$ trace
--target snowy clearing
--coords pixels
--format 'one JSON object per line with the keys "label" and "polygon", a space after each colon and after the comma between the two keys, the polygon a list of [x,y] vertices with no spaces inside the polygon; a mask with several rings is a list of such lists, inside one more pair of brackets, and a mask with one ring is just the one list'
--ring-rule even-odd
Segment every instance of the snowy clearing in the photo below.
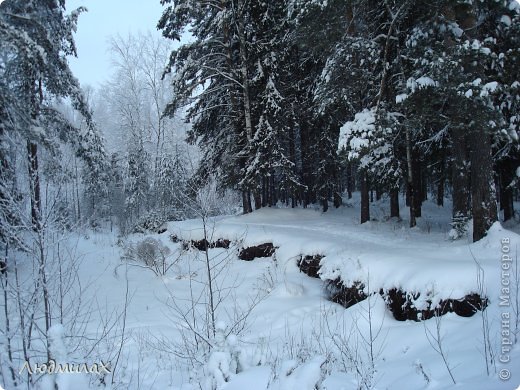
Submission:
{"label": "snowy clearing", "polygon": [[[206,252],[193,248],[183,249],[182,240],[204,239],[202,220],[171,222],[163,234],[133,234],[124,243],[107,233],[90,233],[79,238],[77,249],[82,255],[81,284],[90,284],[89,292],[101,303],[86,328],[94,335],[107,312],[123,310],[127,279],[129,292],[122,351],[118,366],[121,382],[113,388],[155,388],[188,389],[217,387],[223,389],[345,389],[364,388],[417,389],[421,388],[512,389],[520,383],[520,351],[517,345],[509,354],[510,363],[500,364],[501,314],[511,311],[511,333],[513,329],[512,307],[500,307],[502,239],[509,239],[512,257],[516,256],[520,236],[495,224],[484,240],[471,245],[465,238],[454,242],[448,239],[448,228],[443,226],[444,210],[430,203],[417,228],[408,229],[405,221],[375,221],[362,225],[357,222],[358,204],[325,213],[312,209],[263,209],[244,216],[217,217],[206,221],[208,242],[222,238],[231,240],[230,247],[209,249],[208,255],[214,275],[213,286],[218,302],[215,312],[217,333],[206,337],[213,345],[211,354],[203,345],[193,345],[191,330],[208,331]],[[408,291],[427,293],[432,301],[460,297],[479,290],[490,300],[487,309],[467,319],[451,313],[422,322],[395,320],[378,293],[347,309],[328,300],[323,280],[309,277],[298,270],[297,261],[300,255],[322,254],[321,278],[365,282],[367,292],[398,287]],[[169,249],[167,258],[174,264],[162,277],[133,261],[120,259],[130,242],[138,243],[151,236]],[[274,256],[246,261],[238,260],[240,248],[272,242],[276,249]],[[485,319],[495,361],[489,365],[490,375],[486,374],[483,324]],[[112,356],[121,343],[116,338],[99,349],[100,356]],[[82,375],[83,387],[89,388],[100,380],[95,376]],[[72,389],[80,389],[80,376],[66,375]],[[502,382],[497,375],[504,368],[511,372],[511,379]],[[483,285],[479,287],[477,280],[477,261],[483,271]],[[437,351],[439,341],[447,363]],[[186,321],[193,321],[194,329],[186,328]],[[177,236],[178,242],[172,242],[171,236]]]}

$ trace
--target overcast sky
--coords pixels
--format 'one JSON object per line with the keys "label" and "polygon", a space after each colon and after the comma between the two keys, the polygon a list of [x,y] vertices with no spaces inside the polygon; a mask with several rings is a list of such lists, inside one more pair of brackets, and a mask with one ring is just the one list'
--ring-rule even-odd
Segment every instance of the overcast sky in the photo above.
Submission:
{"label": "overcast sky", "polygon": [[78,24],[78,30],[75,38],[78,51],[78,58],[69,58],[70,65],[73,72],[79,79],[82,86],[90,85],[96,87],[110,77],[110,55],[108,51],[108,37],[119,34],[124,37],[131,32],[150,31],[160,36],[156,28],[157,23],[162,13],[163,8],[158,0],[68,0],[66,4],[69,11],[83,5],[89,10],[80,16]]}

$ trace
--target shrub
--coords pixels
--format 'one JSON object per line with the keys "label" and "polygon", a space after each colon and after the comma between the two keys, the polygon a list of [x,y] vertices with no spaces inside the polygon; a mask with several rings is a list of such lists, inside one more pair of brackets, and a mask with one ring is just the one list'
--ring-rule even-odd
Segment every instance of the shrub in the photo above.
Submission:
{"label": "shrub", "polygon": [[125,258],[131,260],[135,261],[152,270],[157,275],[164,275],[175,262],[168,262],[168,259],[171,253],[171,250],[157,239],[150,237],[148,237],[134,245],[128,245],[125,251]]}

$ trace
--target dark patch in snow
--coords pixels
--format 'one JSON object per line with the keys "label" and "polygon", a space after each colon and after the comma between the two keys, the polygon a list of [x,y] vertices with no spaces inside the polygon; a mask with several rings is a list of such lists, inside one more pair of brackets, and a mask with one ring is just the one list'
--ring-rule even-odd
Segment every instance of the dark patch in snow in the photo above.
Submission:
{"label": "dark patch in snow", "polygon": [[[219,239],[214,242],[210,242],[205,239],[200,240],[183,241],[183,249],[188,250],[191,246],[201,251],[205,251],[212,248],[220,248],[229,249],[231,243],[230,240],[224,239]],[[178,238],[175,236],[170,236],[171,240],[174,242],[178,242]],[[174,237],[177,241],[173,241]]]}
{"label": "dark patch in snow", "polygon": [[460,300],[451,300],[452,311],[458,315],[464,317],[470,317],[474,315],[477,311],[485,309],[488,305],[488,299],[484,297],[484,298],[475,293],[467,295],[462,299]]}
{"label": "dark patch in snow", "polygon": [[[433,308],[431,300],[426,300],[426,309],[420,309],[415,306],[414,302],[418,300],[421,294],[420,292],[409,293],[398,288],[395,288],[385,291],[382,288],[379,293],[396,320],[401,321],[412,320],[417,322],[423,320],[427,320],[436,316],[441,316],[451,312],[463,317],[471,317],[479,311],[485,309],[489,303],[487,297],[482,297],[476,293],[469,294],[459,299],[452,299],[440,300],[436,306]],[[325,289],[330,300],[341,305],[346,308],[348,308],[366,299],[367,295],[364,291],[364,283],[357,281],[350,286],[343,285],[342,279],[338,279],[334,280],[325,280]],[[308,275],[315,277],[310,273],[303,270],[300,263],[303,263],[305,258],[302,258],[299,263],[300,269]],[[316,267],[316,262],[319,266],[319,260],[314,260],[313,264],[311,256],[305,256],[310,258],[310,264]],[[304,263],[304,267],[309,266]]]}
{"label": "dark patch in snow", "polygon": [[321,255],[313,255],[315,256],[308,255],[304,256],[302,254],[297,264],[301,272],[302,272],[313,278],[319,278],[320,261],[325,256]]}
{"label": "dark patch in snow", "polygon": [[274,254],[276,249],[272,243],[264,243],[257,246],[254,246],[242,249],[239,254],[239,259],[243,260],[250,261],[256,258],[266,257],[270,257]]}
{"label": "dark patch in snow", "polygon": [[[432,318],[424,315],[430,310],[418,310],[413,305],[412,300],[416,300],[419,296],[418,293],[410,295],[397,288],[394,288],[387,291],[386,293],[382,291],[380,292],[385,300],[388,308],[392,312],[395,319],[399,321],[412,320],[419,321],[419,311],[424,319]],[[442,315],[445,314],[444,310],[445,308],[441,306],[437,311],[438,315]]]}
{"label": "dark patch in snow", "polygon": [[325,289],[329,296],[330,300],[341,305],[346,308],[350,307],[368,298],[364,291],[364,287],[363,283],[359,282],[354,282],[353,286],[345,286],[339,278],[333,281],[328,279],[325,283]]}
{"label": "dark patch in snow", "polygon": [[431,307],[431,301],[427,301],[428,305],[427,309],[418,309],[414,306],[413,301],[419,299],[420,293],[410,294],[401,290],[394,288],[382,294],[386,302],[389,309],[393,314],[394,318],[399,321],[411,320],[416,321],[426,320],[436,316],[441,316],[445,314],[453,312],[458,315],[464,317],[472,317],[477,311],[485,309],[488,303],[487,298],[483,298],[476,293],[470,294],[458,299],[453,299],[441,300],[436,307]]}

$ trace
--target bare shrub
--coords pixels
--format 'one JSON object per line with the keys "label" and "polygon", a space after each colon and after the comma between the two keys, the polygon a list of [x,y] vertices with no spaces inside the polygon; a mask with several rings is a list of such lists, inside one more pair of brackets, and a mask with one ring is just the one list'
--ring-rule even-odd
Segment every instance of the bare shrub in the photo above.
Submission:
{"label": "bare shrub", "polygon": [[150,269],[158,276],[163,276],[175,264],[178,259],[172,259],[172,254],[170,248],[166,246],[158,240],[152,237],[148,237],[143,240],[135,244],[130,244],[126,246],[123,258],[135,262],[133,265],[145,267]]}

